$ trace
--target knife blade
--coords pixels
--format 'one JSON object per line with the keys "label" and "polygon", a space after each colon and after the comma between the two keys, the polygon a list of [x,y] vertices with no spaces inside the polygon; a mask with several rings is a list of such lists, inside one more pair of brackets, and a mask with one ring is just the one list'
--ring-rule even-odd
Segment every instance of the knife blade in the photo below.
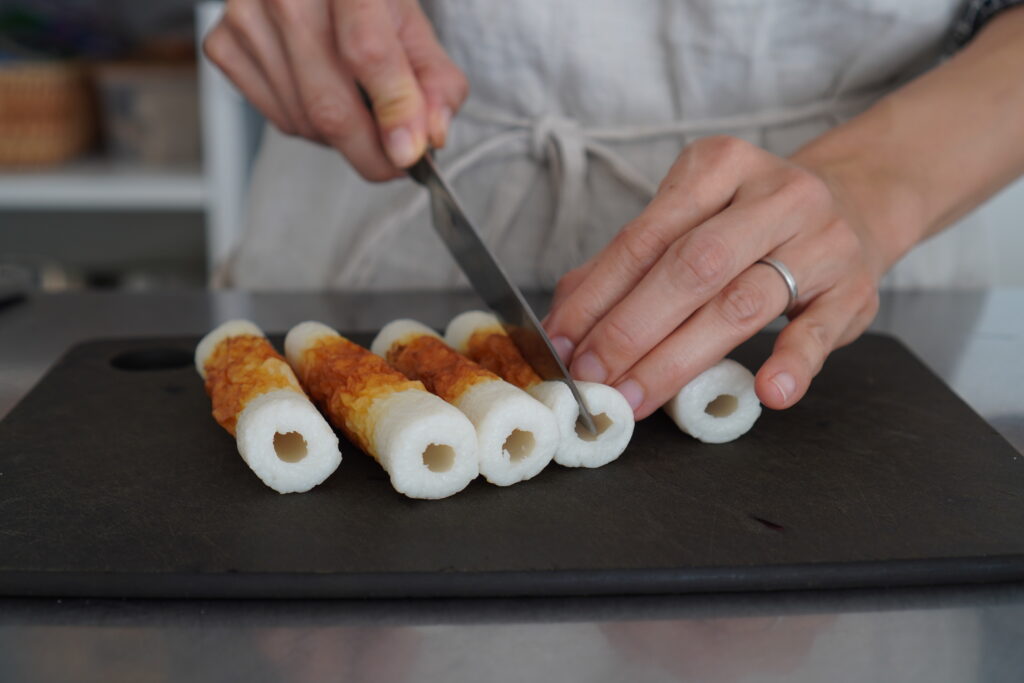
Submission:
{"label": "knife blade", "polygon": [[497,317],[517,348],[542,379],[562,382],[568,386],[579,407],[579,421],[593,434],[597,433],[593,418],[574,382],[519,288],[510,280],[466,215],[429,153],[407,170],[410,176],[429,191],[434,228],[477,293]]}

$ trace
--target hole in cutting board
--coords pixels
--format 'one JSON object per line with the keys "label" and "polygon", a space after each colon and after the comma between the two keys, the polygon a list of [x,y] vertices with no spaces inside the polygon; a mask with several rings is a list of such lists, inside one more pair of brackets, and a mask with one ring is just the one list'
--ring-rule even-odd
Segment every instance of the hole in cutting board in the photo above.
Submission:
{"label": "hole in cutting board", "polygon": [[192,366],[193,362],[193,353],[187,350],[171,348],[152,348],[126,351],[116,355],[110,361],[111,366],[119,370],[132,371],[151,371],[175,369]]}

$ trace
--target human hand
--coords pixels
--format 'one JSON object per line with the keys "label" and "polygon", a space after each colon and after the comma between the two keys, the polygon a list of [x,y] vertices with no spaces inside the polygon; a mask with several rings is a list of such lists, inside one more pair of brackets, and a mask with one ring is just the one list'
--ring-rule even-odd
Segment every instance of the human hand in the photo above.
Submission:
{"label": "human hand", "polygon": [[[420,158],[428,145],[443,147],[451,117],[463,102],[469,89],[464,75],[446,55],[416,0],[228,0],[223,18],[208,34],[203,46],[206,54],[271,122],[284,133],[299,136],[334,147],[343,154],[365,179],[377,181],[391,179]],[[358,87],[365,91],[374,105],[371,113],[363,103]]]}
{"label": "human hand", "polygon": [[769,255],[787,266],[798,283],[799,296],[769,358],[757,372],[755,389],[762,403],[777,410],[791,406],[801,398],[831,350],[854,340],[867,328],[878,309],[877,283],[892,260],[866,226],[850,193],[830,175],[778,157],[736,138],[722,136],[699,140],[681,153],[649,206],[589,262],[563,276],[544,326],[576,379],[613,384],[627,397],[638,420],[651,414],[683,386],[785,310],[789,291],[777,271],[756,261]]}

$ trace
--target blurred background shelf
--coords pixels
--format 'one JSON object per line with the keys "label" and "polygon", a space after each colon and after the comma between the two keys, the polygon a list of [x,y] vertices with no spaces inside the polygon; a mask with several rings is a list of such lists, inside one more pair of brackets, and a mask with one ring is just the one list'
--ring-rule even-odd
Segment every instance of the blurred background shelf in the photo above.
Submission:
{"label": "blurred background shelf", "polygon": [[207,197],[207,186],[200,163],[170,167],[156,167],[98,158],[88,158],[49,169],[30,170],[0,169],[0,209],[57,211],[64,210],[122,211],[130,210],[205,211]]}
{"label": "blurred background shelf", "polygon": [[76,0],[73,7],[36,0],[13,0],[13,4],[0,3],[0,106],[0,140],[0,280],[13,274],[30,288],[125,287],[138,288],[201,287],[233,251],[243,232],[243,208],[249,174],[264,122],[196,47],[223,12],[223,1],[155,0],[144,3],[117,3],[114,8],[100,0]]}
{"label": "blurred background shelf", "polygon": [[[7,126],[0,129],[0,183],[0,273],[22,272],[31,286],[46,289],[101,286],[120,287],[198,287],[221,282],[216,276],[244,238],[246,193],[265,122],[197,48],[224,11],[222,0],[148,0],[144,3],[97,0],[0,0],[0,106],[0,124],[7,115]],[[993,255],[992,283],[1002,286],[1024,286],[1024,179],[1020,180],[978,210],[978,217],[990,227],[984,245]],[[36,70],[3,80],[3,73],[21,62],[4,55],[12,37],[55,59],[22,59]],[[64,133],[32,138],[42,119],[67,124]],[[34,13],[40,21],[10,23],[12,6]],[[28,167],[24,154],[4,157],[4,150],[35,150],[38,166]],[[75,135],[80,123],[91,132],[88,140]],[[85,91],[74,81],[75,74],[89,82]],[[63,157],[50,153],[54,145],[68,153]],[[67,67],[62,75],[54,65]]]}

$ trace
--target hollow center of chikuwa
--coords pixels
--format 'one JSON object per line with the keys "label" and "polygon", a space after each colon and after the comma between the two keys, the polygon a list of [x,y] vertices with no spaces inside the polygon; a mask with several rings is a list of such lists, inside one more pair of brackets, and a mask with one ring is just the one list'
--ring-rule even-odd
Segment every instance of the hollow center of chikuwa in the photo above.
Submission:
{"label": "hollow center of chikuwa", "polygon": [[422,457],[424,465],[432,472],[445,472],[450,470],[454,464],[455,460],[455,451],[451,446],[431,443],[423,452]]}
{"label": "hollow center of chikuwa", "polygon": [[582,440],[590,442],[594,441],[599,437],[612,425],[612,421],[606,414],[601,413],[592,416],[596,431],[593,433],[588,430],[581,420],[578,419],[575,427],[577,436]]}
{"label": "hollow center of chikuwa", "polygon": [[737,410],[739,402],[736,396],[723,393],[707,404],[705,408],[705,412],[713,417],[724,418],[730,416]]}
{"label": "hollow center of chikuwa", "polygon": [[516,462],[523,460],[530,455],[535,446],[535,436],[530,432],[516,429],[508,436],[503,445],[503,451],[507,452],[511,461]]}
{"label": "hollow center of chikuwa", "polygon": [[291,432],[281,433],[279,432],[274,435],[273,443],[275,452],[278,458],[285,462],[293,463],[302,460],[307,454],[307,444],[303,437],[297,432]]}

